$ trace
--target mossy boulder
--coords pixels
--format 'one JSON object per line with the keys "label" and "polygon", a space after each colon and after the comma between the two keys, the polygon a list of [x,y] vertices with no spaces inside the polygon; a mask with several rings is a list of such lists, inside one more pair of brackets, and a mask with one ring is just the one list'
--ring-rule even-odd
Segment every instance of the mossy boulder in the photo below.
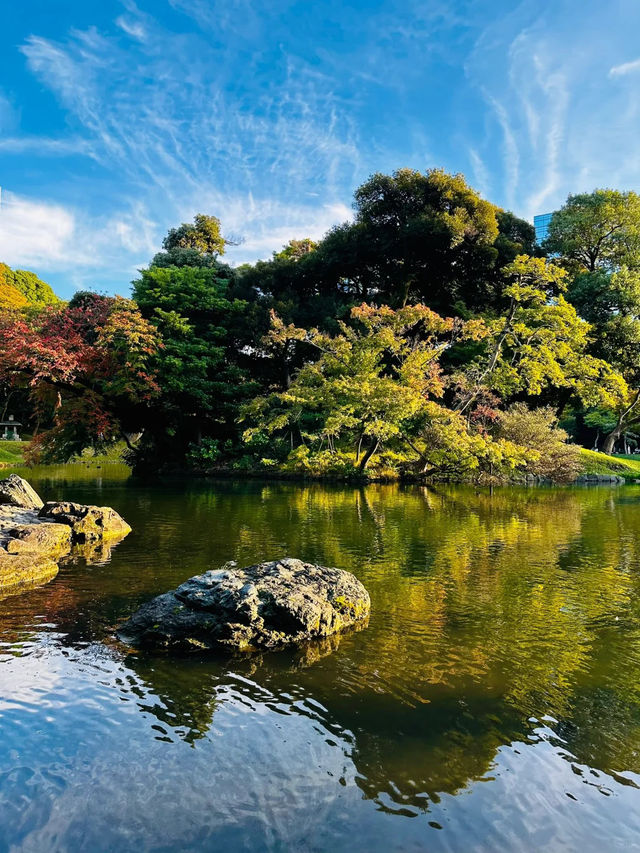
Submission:
{"label": "mossy boulder", "polygon": [[20,524],[6,530],[7,539],[5,547],[6,551],[11,554],[37,554],[53,557],[60,557],[69,553],[71,549],[71,530],[63,524],[46,523]]}
{"label": "mossy boulder", "polygon": [[39,513],[40,518],[47,519],[53,522],[67,525],[71,528],[72,540],[81,543],[97,540],[104,540],[123,537],[131,532],[131,528],[117,512],[109,507],[101,507],[70,502],[47,502],[42,508]]}
{"label": "mossy boulder", "polygon": [[370,611],[370,598],[366,589],[354,575],[343,570],[315,565],[291,557],[238,569],[234,564],[193,577],[174,590],[159,596],[141,607],[122,627],[119,633],[122,639],[136,646],[189,650],[216,649],[244,650],[277,648],[332,635],[366,619]]}
{"label": "mossy boulder", "polygon": [[16,593],[50,581],[58,572],[58,564],[55,559],[45,555],[25,554],[11,554],[0,548],[0,599]]}

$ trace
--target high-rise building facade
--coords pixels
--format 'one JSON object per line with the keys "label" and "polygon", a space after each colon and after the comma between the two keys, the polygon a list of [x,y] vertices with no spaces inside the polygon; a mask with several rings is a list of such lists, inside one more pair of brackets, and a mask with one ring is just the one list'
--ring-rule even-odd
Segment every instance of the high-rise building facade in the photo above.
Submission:
{"label": "high-rise building facade", "polygon": [[534,216],[534,225],[537,243],[541,244],[547,236],[549,226],[553,213],[546,213]]}

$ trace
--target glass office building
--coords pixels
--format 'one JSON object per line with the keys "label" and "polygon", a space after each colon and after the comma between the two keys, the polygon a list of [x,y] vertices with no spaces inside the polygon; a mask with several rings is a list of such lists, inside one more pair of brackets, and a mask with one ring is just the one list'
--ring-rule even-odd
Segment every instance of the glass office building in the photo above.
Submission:
{"label": "glass office building", "polygon": [[534,216],[534,225],[537,243],[541,244],[547,236],[549,226],[553,213],[546,213]]}

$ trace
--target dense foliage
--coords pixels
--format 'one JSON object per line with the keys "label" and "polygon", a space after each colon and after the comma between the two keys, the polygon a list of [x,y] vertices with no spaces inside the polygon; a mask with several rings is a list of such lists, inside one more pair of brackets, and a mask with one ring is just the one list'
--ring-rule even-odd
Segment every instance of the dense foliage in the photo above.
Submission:
{"label": "dense foliage", "polygon": [[63,461],[90,445],[106,445],[116,440],[126,439],[144,423],[148,403],[159,390],[150,364],[160,345],[156,329],[143,319],[137,306],[129,300],[101,296],[91,293],[78,293],[68,305],[54,306],[20,316],[2,315],[0,331],[0,380],[11,386],[27,389],[37,421],[47,427],[38,431],[31,448],[31,458]]}
{"label": "dense foliage", "polygon": [[579,469],[578,446],[602,443],[605,450],[635,446],[640,416],[640,197],[605,189],[571,197],[552,218],[546,243],[538,246],[532,225],[484,200],[460,175],[402,169],[390,175],[375,174],[355,192],[353,220],[334,227],[320,242],[297,238],[267,260],[234,269],[221,261],[228,241],[216,217],[202,215],[169,231],[161,250],[133,283],[133,301],[80,293],[67,305],[55,302],[30,274],[0,270],[0,383],[27,397],[37,435],[33,449],[44,458],[65,458],[86,446],[100,446],[124,437],[138,468],[185,468],[360,477],[441,477],[497,479],[528,475],[569,482]]}
{"label": "dense foliage", "polygon": [[[20,307],[25,304],[37,305],[41,306],[55,304],[59,301],[52,289],[48,284],[38,278],[33,272],[22,270],[13,270],[5,264],[0,263],[0,293],[10,288],[22,295],[24,301],[17,305],[14,303],[6,307]],[[5,307],[1,302],[0,307]]]}

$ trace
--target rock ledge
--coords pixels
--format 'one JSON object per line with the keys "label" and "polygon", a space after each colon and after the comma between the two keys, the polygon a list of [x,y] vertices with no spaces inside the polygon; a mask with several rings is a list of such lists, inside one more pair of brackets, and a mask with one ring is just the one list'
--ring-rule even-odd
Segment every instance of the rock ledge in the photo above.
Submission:
{"label": "rock ledge", "polygon": [[69,555],[86,554],[92,549],[99,553],[103,542],[112,542],[130,533],[131,527],[110,507],[96,507],[67,502],[50,502],[45,504],[26,480],[13,473],[4,480],[0,480],[0,597],[46,582],[57,574],[59,561]]}
{"label": "rock ledge", "polygon": [[137,646],[186,650],[219,649],[235,650],[272,649],[331,635],[366,618],[370,611],[370,597],[363,585],[349,572],[303,562],[297,559],[288,557],[239,569],[233,564],[191,578],[176,589],[155,598],[143,606],[117,632],[124,641]]}

